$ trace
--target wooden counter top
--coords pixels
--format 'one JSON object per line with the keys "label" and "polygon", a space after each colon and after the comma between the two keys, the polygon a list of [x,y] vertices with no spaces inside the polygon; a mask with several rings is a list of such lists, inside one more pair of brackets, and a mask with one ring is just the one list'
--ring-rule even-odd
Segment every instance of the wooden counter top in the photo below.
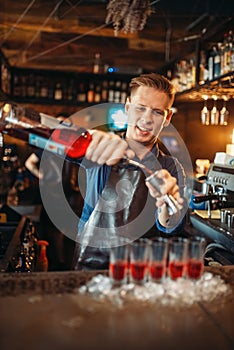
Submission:
{"label": "wooden counter top", "polygon": [[160,304],[150,304],[132,301],[125,304],[121,307],[117,307],[111,301],[97,300],[86,294],[82,295],[77,293],[77,289],[94,276],[98,272],[63,272],[16,274],[0,274],[0,350],[18,349],[45,350],[49,349],[64,350],[88,350],[97,349],[106,350],[125,349],[130,350],[147,349],[172,350],[183,349],[196,350],[201,349],[230,350],[234,348],[234,306],[233,302],[234,278],[234,266],[225,266],[223,267],[210,267],[205,269],[215,274],[219,274],[230,286],[232,293],[209,303],[198,302],[186,307],[182,306],[173,307]]}

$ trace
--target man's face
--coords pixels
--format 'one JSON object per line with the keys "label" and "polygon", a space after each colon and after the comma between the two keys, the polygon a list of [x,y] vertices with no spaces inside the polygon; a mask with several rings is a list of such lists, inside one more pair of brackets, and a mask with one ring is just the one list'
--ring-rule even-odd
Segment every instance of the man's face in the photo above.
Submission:
{"label": "man's face", "polygon": [[143,145],[151,147],[157,138],[163,127],[168,125],[172,116],[172,111],[168,109],[171,108],[169,98],[166,93],[159,91],[154,88],[150,87],[143,87],[141,86],[132,93],[131,101],[127,101],[126,106],[126,112],[128,116],[128,125],[127,130],[126,137],[130,140],[136,141],[143,144]]}

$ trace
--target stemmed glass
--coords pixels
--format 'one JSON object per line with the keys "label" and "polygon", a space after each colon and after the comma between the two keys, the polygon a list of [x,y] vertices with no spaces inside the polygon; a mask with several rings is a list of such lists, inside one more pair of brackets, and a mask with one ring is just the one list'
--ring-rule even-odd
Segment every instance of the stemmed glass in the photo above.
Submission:
{"label": "stemmed glass", "polygon": [[218,125],[219,123],[219,112],[217,108],[217,96],[215,95],[213,95],[213,98],[214,102],[213,107],[210,112],[210,124],[213,125]]}
{"label": "stemmed glass", "polygon": [[208,96],[206,95],[203,96],[204,101],[204,105],[201,111],[201,123],[204,125],[209,125],[210,121],[210,113],[208,109],[207,104]]}
{"label": "stemmed glass", "polygon": [[227,109],[226,104],[228,100],[228,97],[224,95],[223,98],[223,106],[221,110],[220,111],[220,125],[226,125],[228,124],[229,112]]}

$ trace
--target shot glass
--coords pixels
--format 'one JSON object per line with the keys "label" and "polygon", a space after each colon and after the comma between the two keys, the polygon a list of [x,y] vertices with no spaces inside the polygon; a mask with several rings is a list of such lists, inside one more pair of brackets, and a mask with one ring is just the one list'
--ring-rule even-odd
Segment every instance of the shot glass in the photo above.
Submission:
{"label": "shot glass", "polygon": [[169,256],[168,271],[169,277],[173,280],[175,280],[179,278],[185,277],[187,264],[188,241],[188,239],[180,237],[178,237],[170,239],[169,248]]}
{"label": "shot glass", "polygon": [[130,244],[130,280],[132,283],[139,284],[143,285],[147,280],[148,276],[148,272],[149,250],[149,240],[145,239],[141,239]]}
{"label": "shot glass", "polygon": [[129,247],[126,241],[120,241],[119,245],[111,247],[110,250],[109,274],[110,277],[114,286],[119,286],[124,284],[127,283],[128,275],[128,271],[129,251]]}
{"label": "shot glass", "polygon": [[206,241],[203,237],[195,236],[190,239],[188,245],[188,254],[187,271],[187,275],[190,279],[197,280],[201,277],[204,270],[204,255],[206,243]]}
{"label": "shot glass", "polygon": [[168,251],[168,240],[165,238],[159,237],[153,240],[152,240],[149,246],[149,279],[154,282],[161,283],[164,278],[166,274],[167,261]]}

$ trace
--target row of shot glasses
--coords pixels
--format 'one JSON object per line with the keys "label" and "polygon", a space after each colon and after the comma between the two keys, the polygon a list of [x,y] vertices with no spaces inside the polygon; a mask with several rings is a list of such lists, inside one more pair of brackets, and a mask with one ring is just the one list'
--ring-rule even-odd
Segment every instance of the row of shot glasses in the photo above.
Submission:
{"label": "row of shot glasses", "polygon": [[111,248],[110,253],[109,275],[114,285],[120,286],[129,282],[142,285],[149,281],[162,284],[166,277],[175,280],[182,278],[188,278],[194,280],[200,279],[204,270],[204,254],[206,243],[204,237],[195,236],[191,238],[174,237],[168,238],[158,237],[154,239],[141,239],[127,244],[123,241],[118,245]]}

